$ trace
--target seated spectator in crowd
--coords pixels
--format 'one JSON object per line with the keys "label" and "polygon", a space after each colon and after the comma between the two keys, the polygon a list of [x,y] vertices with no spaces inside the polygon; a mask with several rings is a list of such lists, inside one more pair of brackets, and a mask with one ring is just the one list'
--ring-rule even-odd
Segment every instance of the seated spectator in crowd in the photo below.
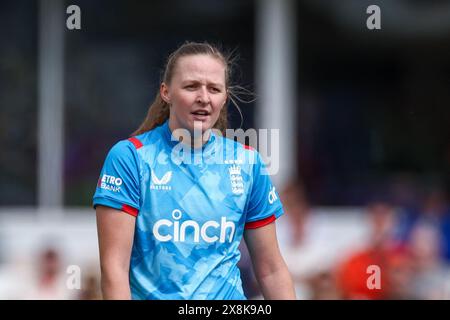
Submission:
{"label": "seated spectator in crowd", "polygon": [[[344,299],[388,299],[390,295],[389,260],[395,248],[395,241],[393,241],[393,234],[395,223],[395,213],[393,207],[386,202],[375,202],[369,204],[367,208],[369,221],[371,228],[368,247],[353,253],[347,258],[337,267],[336,276],[337,285]],[[374,275],[379,270],[379,277],[372,277],[373,281],[369,278]]]}

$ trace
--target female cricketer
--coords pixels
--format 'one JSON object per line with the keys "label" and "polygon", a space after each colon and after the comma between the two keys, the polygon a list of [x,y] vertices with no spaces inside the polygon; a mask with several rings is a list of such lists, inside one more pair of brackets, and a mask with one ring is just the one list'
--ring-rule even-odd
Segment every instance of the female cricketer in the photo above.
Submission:
{"label": "female cricketer", "polygon": [[96,210],[100,254],[102,291],[105,299],[197,299],[227,299],[238,300],[245,299],[238,264],[240,258],[239,245],[243,237],[250,252],[256,278],[265,299],[296,299],[292,280],[278,247],[274,220],[283,214],[282,205],[258,151],[220,135],[227,129],[227,105],[233,94],[230,85],[230,62],[218,48],[209,44],[187,42],[169,56],[160,89],[144,121],[131,138],[119,142],[112,147],[106,158],[93,199],[93,205]]}

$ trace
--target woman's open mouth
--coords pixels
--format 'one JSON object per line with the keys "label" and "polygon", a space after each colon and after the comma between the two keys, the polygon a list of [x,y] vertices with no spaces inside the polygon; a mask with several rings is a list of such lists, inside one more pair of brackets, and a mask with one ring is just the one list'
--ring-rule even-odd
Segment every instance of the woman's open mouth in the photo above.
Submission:
{"label": "woman's open mouth", "polygon": [[194,120],[200,121],[204,121],[207,120],[211,113],[205,110],[198,110],[190,113],[193,115]]}

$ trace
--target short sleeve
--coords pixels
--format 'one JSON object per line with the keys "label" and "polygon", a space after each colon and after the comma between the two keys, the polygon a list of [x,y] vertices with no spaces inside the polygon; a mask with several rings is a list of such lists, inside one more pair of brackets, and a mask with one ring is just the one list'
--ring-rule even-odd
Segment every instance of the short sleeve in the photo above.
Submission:
{"label": "short sleeve", "polygon": [[136,147],[129,140],[123,140],[114,145],[109,152],[105,160],[97,185],[93,200],[93,205],[94,209],[98,205],[102,205],[114,208],[125,212],[136,217],[140,209],[140,180],[138,156],[136,151]]}
{"label": "short sleeve", "polygon": [[246,208],[246,220],[245,229],[252,229],[264,226],[274,221],[284,213],[281,201],[275,187],[272,183],[266,167],[260,156],[256,151],[251,151],[256,153],[256,161],[253,167],[252,174],[254,175],[248,202]]}

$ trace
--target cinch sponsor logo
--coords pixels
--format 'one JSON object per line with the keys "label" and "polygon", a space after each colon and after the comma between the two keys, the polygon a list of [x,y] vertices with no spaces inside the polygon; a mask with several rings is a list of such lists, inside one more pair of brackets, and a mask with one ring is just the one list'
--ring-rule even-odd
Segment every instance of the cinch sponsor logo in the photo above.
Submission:
{"label": "cinch sponsor logo", "polygon": [[172,171],[168,171],[160,180],[152,170],[151,172],[151,178],[152,182],[150,186],[150,189],[155,190],[171,190],[171,186],[166,185],[170,182],[170,181],[172,177]]}
{"label": "cinch sponsor logo", "polygon": [[[156,222],[153,227],[153,233],[156,239],[162,242],[174,241],[175,242],[186,242],[186,230],[191,227],[193,231],[193,239],[195,243],[200,242],[200,238],[204,241],[209,243],[218,242],[223,243],[228,240],[231,244],[233,240],[235,232],[235,226],[234,222],[226,220],[226,217],[221,217],[220,223],[213,220],[207,221],[200,226],[195,220],[186,220],[181,223],[179,221],[182,217],[182,212],[178,209],[172,210],[172,217],[174,221],[166,219],[161,219]],[[228,228],[230,230],[228,238],[227,235]]]}
{"label": "cinch sponsor logo", "polygon": [[99,180],[98,185],[101,189],[104,189],[110,191],[116,192],[120,191],[120,186],[121,186],[123,182],[121,178],[119,178],[112,176],[104,174]]}
{"label": "cinch sponsor logo", "polygon": [[268,200],[270,204],[273,204],[278,198],[275,191],[275,187],[273,187],[269,193],[268,196]]}

